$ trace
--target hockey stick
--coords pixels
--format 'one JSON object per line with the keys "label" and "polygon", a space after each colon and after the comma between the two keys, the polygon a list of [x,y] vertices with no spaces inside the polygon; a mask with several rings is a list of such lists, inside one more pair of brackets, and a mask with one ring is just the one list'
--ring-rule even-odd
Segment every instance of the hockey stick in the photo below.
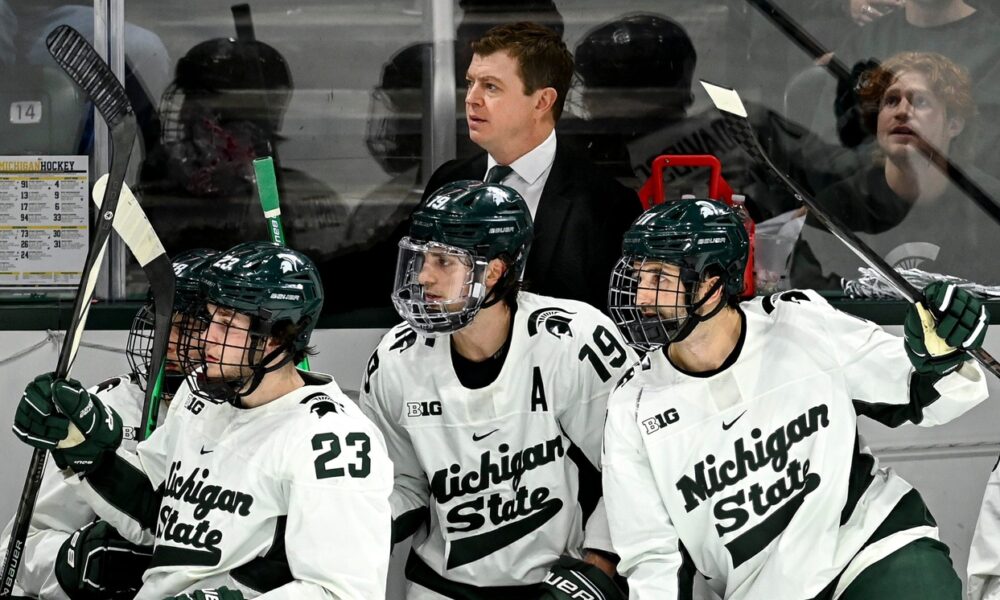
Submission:
{"label": "hockey stick", "polygon": [[[80,33],[64,24],[47,35],[46,44],[50,53],[59,65],[84,92],[107,123],[111,136],[112,156],[108,189],[108,201],[103,204],[84,265],[71,319],[55,372],[56,379],[67,377],[77,353],[107,241],[110,235],[125,171],[136,135],[136,123],[133,111],[122,85],[116,78],[109,67]],[[24,545],[45,466],[47,452],[43,449],[34,449],[19,502],[2,570],[3,580],[0,586],[0,596],[7,596],[11,594],[24,551]]]}
{"label": "hockey stick", "polygon": [[[113,224],[115,230],[130,250],[144,272],[150,285],[154,306],[154,331],[142,411],[142,420],[137,438],[140,442],[148,438],[155,428],[161,399],[160,391],[173,311],[174,289],[174,274],[170,259],[134,195],[127,185],[123,185],[118,202],[118,209]],[[93,202],[100,208],[104,199],[109,176],[105,175],[94,185]]]}
{"label": "hockey stick", "polygon": [[[825,66],[837,79],[850,85],[850,72],[844,63],[827,49],[804,28],[785,12],[772,4],[769,0],[747,0],[784,33],[815,60],[831,55]],[[1000,225],[1000,204],[951,160],[916,134],[921,143],[916,144],[916,148],[945,175],[947,179],[965,194]]]}
{"label": "hockey stick", "polygon": [[[284,231],[281,216],[280,204],[273,158],[267,156],[253,160],[258,197],[267,223],[271,241],[286,247]],[[270,114],[270,96],[265,87],[266,82],[262,70],[256,40],[250,5],[244,3],[231,6],[238,40],[249,44],[254,60],[257,87],[262,91],[265,106]],[[310,370],[309,358],[305,355],[297,367],[306,371]]]}
{"label": "hockey stick", "polygon": [[[281,245],[286,245],[281,215],[279,197],[273,160],[271,157],[254,159],[253,163],[259,198],[263,212],[268,224],[268,228],[271,240]],[[306,371],[311,370],[307,355],[297,366]]]}
{"label": "hockey stick", "polygon": [[[810,211],[826,228],[911,303],[920,303],[929,307],[921,293],[867,245],[852,231],[830,214],[786,175],[777,168],[762,148],[747,118],[747,112],[737,92],[731,89],[715,85],[702,80],[701,83],[724,118],[724,124],[730,134],[753,159],[766,165],[777,176],[792,195],[808,207]],[[987,370],[1000,378],[1000,364],[983,347],[967,352]]]}
{"label": "hockey stick", "polygon": [[[819,41],[782,9],[774,5],[768,0],[747,0],[747,2],[756,8],[767,18],[771,21],[795,43],[815,60],[830,54]],[[831,56],[824,66],[839,80],[847,80],[850,76],[850,71],[842,61],[836,56]]]}

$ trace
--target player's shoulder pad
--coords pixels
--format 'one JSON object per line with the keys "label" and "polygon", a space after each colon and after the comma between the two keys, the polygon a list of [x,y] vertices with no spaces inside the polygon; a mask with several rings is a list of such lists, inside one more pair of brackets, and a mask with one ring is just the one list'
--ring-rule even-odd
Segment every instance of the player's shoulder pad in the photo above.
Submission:
{"label": "player's shoulder pad", "polygon": [[851,328],[859,326],[878,326],[870,321],[839,309],[831,305],[827,299],[813,290],[803,289],[795,289],[756,299],[743,304],[750,311],[758,311],[773,322],[782,321],[793,321],[826,327],[834,323],[842,324],[832,326],[836,328],[844,327]]}
{"label": "player's shoulder pad", "polygon": [[332,421],[339,415],[344,415],[348,414],[347,403],[349,401],[346,397],[339,395],[331,395],[322,391],[317,391],[302,398],[298,403],[300,408],[308,414],[314,415],[316,419],[321,421],[332,414]]}
{"label": "player's shoulder pad", "polygon": [[526,317],[524,321],[529,338],[552,339],[569,342],[578,339],[583,335],[588,335],[596,325],[613,325],[605,315],[591,305],[580,301],[543,296],[522,292],[518,297],[518,311],[525,311]]}
{"label": "player's shoulder pad", "polygon": [[827,300],[822,296],[813,290],[805,289],[795,289],[756,298],[744,304],[749,309],[758,311],[766,315],[770,315],[774,318],[788,311],[797,311],[804,308],[814,310],[832,309]]}
{"label": "player's shoulder pad", "polygon": [[635,378],[637,374],[651,369],[651,362],[649,353],[645,353],[633,364],[628,368],[617,382],[613,391],[617,391],[622,388],[626,387]]}
{"label": "player's shoulder pad", "polygon": [[[624,389],[639,386],[641,387],[641,374],[645,372],[649,371],[654,367],[649,353],[645,353],[622,374],[612,391],[614,393]],[[635,378],[639,375],[639,381]]]}
{"label": "player's shoulder pad", "polygon": [[117,376],[108,379],[98,384],[91,389],[91,393],[99,396],[111,391],[127,381],[129,376]]}
{"label": "player's shoulder pad", "polygon": [[329,428],[352,427],[357,423],[369,423],[368,419],[363,414],[357,404],[346,395],[338,390],[318,390],[301,398],[297,403],[296,418],[297,426],[323,429]]}
{"label": "player's shoulder pad", "polygon": [[403,322],[395,326],[386,333],[380,341],[377,350],[381,350],[384,355],[402,355],[412,348],[417,347],[422,344],[429,347],[433,347],[436,339],[420,335],[407,323]]}

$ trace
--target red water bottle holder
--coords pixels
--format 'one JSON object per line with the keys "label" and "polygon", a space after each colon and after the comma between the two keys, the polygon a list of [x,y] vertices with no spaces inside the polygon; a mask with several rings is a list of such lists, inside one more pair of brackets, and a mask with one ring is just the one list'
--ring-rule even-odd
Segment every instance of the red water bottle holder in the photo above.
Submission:
{"label": "red water bottle holder", "polygon": [[[638,191],[644,210],[666,201],[666,191],[663,174],[664,170],[669,167],[701,167],[710,169],[708,197],[734,207],[733,190],[721,173],[721,162],[713,155],[701,154],[703,155],[660,155],[653,160],[651,167],[651,175]],[[750,243],[748,260],[744,276],[743,297],[751,297],[755,295],[754,268],[755,228],[753,222],[749,220],[747,230]]]}

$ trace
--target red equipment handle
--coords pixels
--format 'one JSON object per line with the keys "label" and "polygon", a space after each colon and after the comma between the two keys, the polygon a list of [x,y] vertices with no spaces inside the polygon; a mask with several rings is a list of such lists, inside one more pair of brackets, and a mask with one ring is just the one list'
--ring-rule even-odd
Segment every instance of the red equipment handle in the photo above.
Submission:
{"label": "red equipment handle", "polygon": [[668,167],[710,167],[708,197],[722,201],[731,206],[733,190],[721,175],[721,163],[718,158],[712,155],[661,155],[654,159],[651,166],[651,175],[639,190],[640,199],[645,210],[665,201],[665,188],[663,176],[663,171]]}
{"label": "red equipment handle", "polygon": [[[708,197],[733,206],[733,190],[721,175],[721,162],[713,155],[660,155],[653,160],[651,167],[651,175],[639,190],[639,196],[645,211],[654,205],[662,204],[666,198],[663,171],[668,167],[708,167],[710,171]],[[748,262],[745,270],[743,296],[748,297],[755,295],[754,266],[755,227],[752,222],[747,226],[750,243]]]}

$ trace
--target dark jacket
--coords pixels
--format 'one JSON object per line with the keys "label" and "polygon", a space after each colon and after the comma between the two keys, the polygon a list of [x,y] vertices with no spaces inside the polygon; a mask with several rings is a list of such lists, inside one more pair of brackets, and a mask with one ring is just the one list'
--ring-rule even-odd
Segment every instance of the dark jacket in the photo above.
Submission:
{"label": "dark jacket", "polygon": [[[643,210],[635,191],[625,187],[598,169],[589,161],[562,143],[558,143],[552,167],[544,187],[534,221],[535,234],[528,258],[525,275],[526,289],[539,294],[581,300],[607,312],[607,297],[611,271],[621,255],[623,234]],[[425,190],[423,201],[444,184],[463,179],[484,179],[488,157],[483,153],[470,158],[453,160],[440,166],[431,177]]]}

